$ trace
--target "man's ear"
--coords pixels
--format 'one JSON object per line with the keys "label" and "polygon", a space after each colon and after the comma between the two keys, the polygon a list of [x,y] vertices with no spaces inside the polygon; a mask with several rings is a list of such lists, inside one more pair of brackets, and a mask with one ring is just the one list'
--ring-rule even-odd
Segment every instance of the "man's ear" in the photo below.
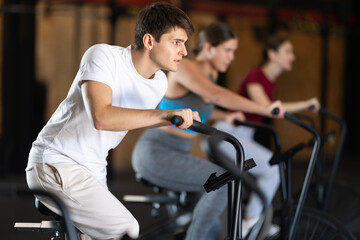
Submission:
{"label": "man's ear", "polygon": [[143,43],[144,47],[148,50],[150,50],[154,47],[153,46],[155,40],[153,36],[151,34],[147,33],[143,36]]}

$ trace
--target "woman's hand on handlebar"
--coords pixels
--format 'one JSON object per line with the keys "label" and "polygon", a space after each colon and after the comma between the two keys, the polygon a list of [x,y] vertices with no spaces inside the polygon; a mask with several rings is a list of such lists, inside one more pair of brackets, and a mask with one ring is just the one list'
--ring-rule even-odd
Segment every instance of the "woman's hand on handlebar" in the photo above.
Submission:
{"label": "woman's hand on handlebar", "polygon": [[270,104],[267,108],[269,112],[268,116],[270,117],[277,118],[284,118],[284,113],[285,115],[286,110],[281,101],[279,100],[276,101]]}
{"label": "woman's hand on handlebar", "polygon": [[308,103],[308,109],[313,112],[316,113],[318,112],[321,106],[317,98],[315,97],[312,98],[307,101]]}
{"label": "woman's hand on handlebar", "polygon": [[199,115],[197,111],[193,111],[190,109],[177,109],[175,110],[171,110],[170,116],[174,116],[175,115],[179,116],[183,119],[183,123],[177,127],[181,128],[188,128],[193,124],[193,120],[199,121],[199,122],[201,121]]}
{"label": "woman's hand on handlebar", "polygon": [[230,124],[234,125],[234,120],[237,120],[242,122],[246,120],[244,113],[238,111],[238,112],[227,113],[224,120]]}

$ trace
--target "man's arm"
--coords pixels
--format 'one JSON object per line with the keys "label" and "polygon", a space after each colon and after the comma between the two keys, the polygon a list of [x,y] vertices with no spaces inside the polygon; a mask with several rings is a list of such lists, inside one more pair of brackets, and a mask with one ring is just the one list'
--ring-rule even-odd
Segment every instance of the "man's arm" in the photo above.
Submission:
{"label": "man's arm", "polygon": [[179,115],[184,119],[184,123],[179,128],[187,128],[192,125],[194,119],[199,120],[197,112],[193,112],[189,109],[169,110],[161,110],[157,109],[151,110],[140,110],[116,107],[112,106],[112,89],[105,84],[95,81],[82,81],[81,88],[84,102],[87,113],[92,120],[95,128],[99,130],[116,131],[123,131],[146,127],[170,125],[170,118],[174,115]]}

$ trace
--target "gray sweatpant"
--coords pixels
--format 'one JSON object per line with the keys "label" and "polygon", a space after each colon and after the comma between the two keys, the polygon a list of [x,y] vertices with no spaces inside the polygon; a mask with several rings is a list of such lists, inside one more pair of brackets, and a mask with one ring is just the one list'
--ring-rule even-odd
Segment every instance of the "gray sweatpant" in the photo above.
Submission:
{"label": "gray sweatpant", "polygon": [[186,240],[216,240],[221,232],[221,223],[219,218],[227,204],[227,187],[225,186],[215,191],[206,194],[203,185],[212,173],[216,172],[218,176],[226,170],[208,161],[189,154],[192,147],[193,140],[185,139],[170,134],[159,129],[148,129],[143,134],[138,141],[134,149],[132,157],[132,162],[134,170],[142,175],[146,179],[153,183],[166,188],[179,191],[179,190],[198,192],[204,192],[201,198],[195,208],[192,222],[187,233]]}

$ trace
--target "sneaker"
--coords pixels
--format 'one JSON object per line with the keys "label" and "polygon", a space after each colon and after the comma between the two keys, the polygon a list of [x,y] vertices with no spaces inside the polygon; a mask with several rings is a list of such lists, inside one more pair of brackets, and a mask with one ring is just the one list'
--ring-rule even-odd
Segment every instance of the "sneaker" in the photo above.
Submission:
{"label": "sneaker", "polygon": [[[253,227],[258,221],[259,220],[259,216],[258,216],[245,221],[244,219],[242,222],[242,238],[244,238],[250,231]],[[276,235],[280,232],[280,228],[279,226],[275,224],[271,224],[271,227],[270,225],[267,235],[266,233],[266,237],[268,237]]]}
{"label": "sneaker", "polygon": [[271,224],[271,225],[266,236],[269,237],[274,236],[280,233],[280,226],[275,224]]}
{"label": "sneaker", "polygon": [[242,220],[242,238],[244,238],[250,231],[259,219],[259,217],[253,217],[255,218],[251,218],[248,220]]}

